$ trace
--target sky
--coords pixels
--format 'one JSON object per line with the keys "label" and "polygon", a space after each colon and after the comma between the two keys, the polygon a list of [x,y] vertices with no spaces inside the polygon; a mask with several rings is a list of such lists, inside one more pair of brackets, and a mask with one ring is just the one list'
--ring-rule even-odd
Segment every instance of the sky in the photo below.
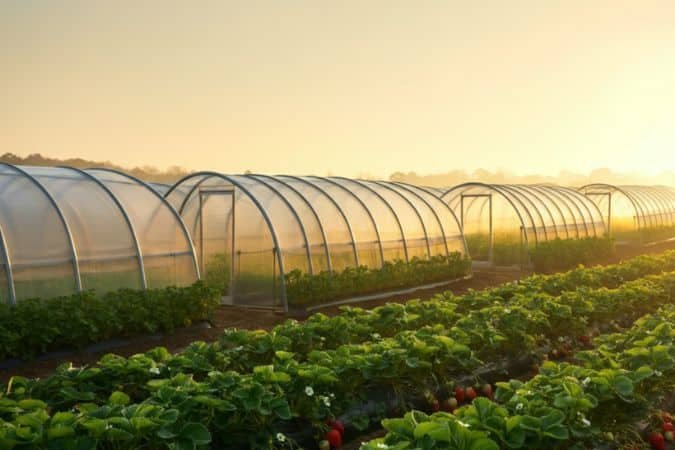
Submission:
{"label": "sky", "polygon": [[183,1],[165,0],[0,0],[0,152],[112,161],[125,166],[151,165],[161,168],[177,165],[190,169],[241,172],[385,176],[396,171],[434,173],[452,170],[501,169],[520,173],[556,174],[564,170],[587,172],[597,167],[654,174],[675,168],[675,2],[640,0],[489,1],[307,0]]}

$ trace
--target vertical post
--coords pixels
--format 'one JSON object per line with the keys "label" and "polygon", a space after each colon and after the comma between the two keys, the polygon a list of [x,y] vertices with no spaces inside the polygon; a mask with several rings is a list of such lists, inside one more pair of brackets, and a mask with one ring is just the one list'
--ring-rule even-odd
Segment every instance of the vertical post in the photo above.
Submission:
{"label": "vertical post", "polygon": [[520,243],[521,255],[520,259],[521,263],[521,271],[524,267],[526,262],[526,255],[528,255],[527,249],[524,248],[524,242],[523,235],[525,232],[524,228],[521,224],[520,231]]}
{"label": "vertical post", "polygon": [[612,206],[612,192],[608,192],[608,206],[607,227],[607,233],[608,237],[612,237],[611,230],[611,226]]}
{"label": "vertical post", "polygon": [[492,264],[494,264],[493,258],[494,254],[494,242],[493,219],[493,214],[492,195],[488,196],[489,206],[489,246],[488,261]]}
{"label": "vertical post", "polygon": [[199,242],[200,244],[199,261],[200,266],[201,274],[204,279],[206,278],[204,263],[204,225],[203,204],[204,206],[203,198],[203,194],[201,190],[199,192],[199,210],[200,232]]}
{"label": "vertical post", "polygon": [[2,252],[4,255],[4,259],[9,295],[9,302],[12,306],[16,304],[16,294],[11,261],[9,254],[9,250],[6,242],[4,234],[0,226],[0,244],[2,247]]}
{"label": "vertical post", "polygon": [[273,253],[273,267],[272,280],[273,278],[272,293],[273,299],[276,299],[276,247],[273,247],[272,251]]}
{"label": "vertical post", "polygon": [[234,270],[235,244],[235,233],[236,229],[235,226],[236,222],[235,207],[235,192],[234,188],[231,195],[232,199],[231,214],[232,219],[231,232],[231,247],[230,252],[231,256],[230,261],[230,281],[229,294],[232,299],[233,304],[234,302],[235,289],[234,285],[235,283],[234,274],[235,274]]}

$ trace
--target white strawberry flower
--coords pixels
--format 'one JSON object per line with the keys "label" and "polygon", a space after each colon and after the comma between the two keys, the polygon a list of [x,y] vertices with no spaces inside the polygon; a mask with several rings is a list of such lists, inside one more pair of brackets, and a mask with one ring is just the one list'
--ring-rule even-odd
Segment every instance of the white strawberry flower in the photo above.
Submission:
{"label": "white strawberry flower", "polygon": [[312,396],[314,395],[314,391],[312,387],[311,386],[307,386],[306,388],[305,386],[305,394],[308,396]]}

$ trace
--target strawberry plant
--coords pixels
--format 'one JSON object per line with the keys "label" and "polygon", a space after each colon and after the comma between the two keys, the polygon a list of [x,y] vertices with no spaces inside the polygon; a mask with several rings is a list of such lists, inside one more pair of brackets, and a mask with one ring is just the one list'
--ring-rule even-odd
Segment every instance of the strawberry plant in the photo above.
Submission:
{"label": "strawberry plant", "polygon": [[384,262],[382,267],[376,269],[363,266],[355,268],[347,268],[340,272],[323,272],[313,275],[308,274],[296,269],[285,275],[287,297],[290,304],[297,307],[309,306],[366,294],[456,279],[469,274],[471,269],[471,261],[458,252],[454,252],[447,256],[443,255],[434,256],[426,260],[414,257],[407,263],[401,260]]}
{"label": "strawberry plant", "polygon": [[[671,272],[636,280],[632,273],[657,273],[668,265],[661,262],[659,268],[641,262],[641,266],[620,265],[582,277],[592,289],[572,291],[566,287],[569,274],[552,276],[459,297],[446,294],[429,301],[387,306],[370,311],[349,307],[334,319],[317,314],[304,323],[290,321],[268,332],[228,330],[217,344],[196,343],[175,356],[160,348],[129,358],[108,355],[92,367],[61,366],[52,376],[37,381],[14,377],[0,396],[0,442],[11,448],[17,429],[30,421],[33,413],[44,417],[31,439],[43,446],[52,445],[55,435],[48,434],[50,421],[74,423],[73,431],[59,430],[69,435],[67,445],[83,445],[94,440],[100,448],[155,448],[210,445],[219,448],[295,448],[295,438],[326,441],[326,421],[360,407],[353,425],[363,426],[386,415],[391,405],[401,408],[423,398],[428,409],[440,408],[455,388],[464,387],[465,402],[475,395],[486,395],[456,410],[462,423],[446,424],[445,416],[435,416],[417,432],[421,448],[432,448],[436,437],[459,446],[454,429],[475,419],[486,430],[472,430],[465,437],[487,445],[519,442],[519,436],[508,434],[515,428],[521,429],[527,443],[547,444],[562,435],[559,426],[564,426],[575,439],[597,439],[581,418],[602,425],[596,404],[613,409],[630,400],[636,405],[655,390],[663,390],[672,371],[668,365],[670,353],[663,354],[658,345],[668,345],[666,327],[657,328],[669,317],[670,309],[637,321],[635,330],[621,339],[592,333],[602,352],[583,353],[579,365],[544,363],[539,376],[524,384],[474,389],[481,367],[507,368],[510,360],[565,342],[579,342],[569,336],[578,330],[588,336],[591,324],[603,330],[615,320],[634,320],[635,311],[644,312],[672,303],[675,286],[675,274]],[[150,407],[174,420],[131,432],[126,423],[129,408],[144,409]],[[579,327],[558,326],[557,320],[587,324]],[[503,439],[486,427],[493,426],[504,433]],[[502,407],[507,411],[503,427],[499,421]],[[559,422],[559,414],[545,408],[562,411],[566,418]],[[644,356],[640,347],[656,349]],[[532,417],[518,423],[515,415]],[[656,336],[656,341],[642,342],[647,336]],[[640,364],[633,374],[625,368]],[[298,436],[307,429],[309,437]],[[612,289],[597,288],[607,283]],[[544,285],[553,293],[541,291]]]}
{"label": "strawberry plant", "polygon": [[15,357],[28,358],[53,350],[68,348],[81,348],[88,344],[112,338],[159,332],[171,333],[177,328],[187,326],[196,321],[208,320],[220,302],[220,294],[200,281],[191,286],[143,290],[122,289],[101,295],[88,291],[67,296],[48,299],[25,299],[14,305],[0,304],[0,359]]}

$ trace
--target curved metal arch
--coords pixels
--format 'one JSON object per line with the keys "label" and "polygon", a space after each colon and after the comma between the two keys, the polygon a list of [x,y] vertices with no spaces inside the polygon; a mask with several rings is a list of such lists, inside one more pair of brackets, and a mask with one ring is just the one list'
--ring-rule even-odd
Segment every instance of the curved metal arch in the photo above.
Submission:
{"label": "curved metal arch", "polygon": [[294,216],[299,227],[305,244],[305,251],[307,259],[309,272],[310,275],[314,275],[313,264],[311,257],[310,246],[305,227],[297,212],[290,202],[279,190],[272,186],[267,182],[254,178],[249,175],[244,175],[243,177],[256,181],[269,189],[282,200],[282,201],[290,210],[292,215]]}
{"label": "curved metal arch", "polygon": [[123,206],[118,198],[107,185],[93,175],[81,169],[68,166],[57,166],[60,168],[71,170],[83,176],[96,184],[105,191],[120,211],[129,229],[137,255],[137,257],[141,279],[142,288],[147,290],[147,281],[143,257],[142,254],[138,237],[132,222],[126,210]]}
{"label": "curved metal arch", "polygon": [[419,211],[415,205],[405,196],[402,193],[387,185],[377,181],[373,181],[371,182],[386,189],[392,192],[396,195],[403,199],[412,209],[415,213],[422,227],[426,243],[427,251],[427,259],[431,259],[431,252],[429,238],[426,226]]}
{"label": "curved metal arch", "polygon": [[[278,239],[276,231],[265,208],[247,188],[235,179],[233,179],[229,176],[215,172],[207,172],[209,171],[195,173],[188,177],[185,177],[178,182],[182,182],[191,177],[202,176],[209,178],[216,177],[224,180],[235,186],[248,196],[260,212],[268,227],[276,250],[277,260],[279,267],[282,295],[282,302],[285,312],[288,312],[288,307],[285,282],[285,272],[283,263],[282,252]],[[190,191],[193,192],[194,188]]]}
{"label": "curved metal arch", "polygon": [[[315,189],[328,199],[331,204],[333,204],[344,221],[350,236],[355,260],[355,266],[359,267],[359,258],[356,246],[356,242],[351,224],[348,219],[344,211],[337,201],[322,188],[319,186],[301,177],[289,175],[282,175],[277,178],[288,178],[299,182],[305,184],[311,188]],[[377,229],[374,230],[377,234]]]}
{"label": "curved metal arch", "polygon": [[[426,193],[434,198],[438,199],[440,203],[444,206],[454,219],[462,239],[464,246],[465,253],[469,255],[468,248],[464,234],[462,225],[454,212],[450,207],[442,198],[442,192],[440,189],[436,190],[432,190],[426,187],[412,185],[408,183],[402,182],[391,182],[400,186],[405,186],[411,189],[417,188]],[[446,245],[447,248],[447,242]]]}
{"label": "curved metal arch", "polygon": [[[568,226],[567,221],[557,201],[551,196],[546,188],[541,186],[535,185],[529,185],[528,187],[545,198],[550,201],[558,212],[563,222],[563,225],[565,229],[565,238],[569,239],[570,235]],[[556,228],[556,235],[558,234],[557,229],[558,224],[554,221]]]}
{"label": "curved metal arch", "polygon": [[662,208],[664,226],[667,220],[667,225],[671,225],[673,221],[673,208],[671,204],[671,200],[668,195],[668,192],[663,190],[656,186],[644,186],[643,188],[651,191],[653,195],[657,198]]}
{"label": "curved metal arch", "polygon": [[[589,230],[585,214],[579,205],[579,202],[575,201],[575,197],[572,196],[569,191],[566,190],[559,186],[548,186],[560,195],[566,198],[574,206],[577,211],[579,215],[579,219],[583,225],[585,233],[585,237],[590,237]],[[591,221],[593,221],[592,215],[589,212]],[[599,217],[602,217],[601,213]],[[580,202],[583,204],[584,202]],[[595,235],[595,228],[594,233]]]}
{"label": "curved metal arch", "polygon": [[649,220],[649,226],[653,227],[657,225],[657,221],[655,217],[656,213],[652,199],[648,196],[640,189],[635,186],[630,185],[622,186],[622,188],[631,194],[635,199],[642,207],[644,212],[643,215],[645,221]]}
{"label": "curved metal arch", "polygon": [[327,177],[310,176],[309,178],[324,181],[329,183],[348,193],[348,195],[354,198],[363,208],[366,213],[370,219],[374,230],[376,235],[377,241],[380,251],[381,264],[384,264],[384,255],[381,236],[379,230],[377,223],[374,218],[372,213],[363,200],[359,197],[352,191],[343,185]]}
{"label": "curved metal arch", "polygon": [[5,266],[5,271],[6,273],[9,292],[9,300],[11,305],[16,305],[16,296],[11,258],[10,258],[4,231],[0,223],[0,244],[2,247],[2,252],[4,256]]}
{"label": "curved metal arch", "polygon": [[598,237],[598,232],[596,228],[596,222],[594,218],[593,214],[589,206],[589,203],[594,208],[597,215],[600,218],[603,228],[606,232],[606,227],[604,221],[604,219],[600,210],[596,204],[586,197],[582,195],[577,191],[560,185],[559,189],[566,192],[569,192],[570,196],[577,198],[582,205],[587,211],[593,228],[594,236]]}
{"label": "curved metal arch", "polygon": [[[416,197],[423,202],[432,213],[436,220],[439,226],[443,239],[447,257],[449,254],[449,249],[447,243],[447,236],[444,229],[442,222],[435,209],[426,199],[413,190],[406,186],[395,183],[390,183],[392,184]],[[441,201],[439,202],[447,207],[447,205]]]}
{"label": "curved metal arch", "polygon": [[669,225],[675,224],[675,192],[670,188],[663,186],[653,186],[653,190],[654,189],[661,193],[663,199],[665,204],[668,215]]}
{"label": "curved metal arch", "polygon": [[[531,204],[540,220],[541,221],[545,240],[549,241],[547,226],[539,207],[538,207],[533,199],[528,196],[529,192],[517,185],[511,184],[504,185],[507,189],[511,189],[515,191],[519,194]],[[549,214],[553,218],[548,208],[544,205]],[[556,235],[557,237],[557,230]]]}
{"label": "curved metal arch", "polygon": [[[440,198],[445,202],[445,197],[450,193],[457,190],[475,186],[483,187],[489,190],[494,190],[504,198],[512,207],[519,219],[523,230],[524,241],[526,245],[529,245],[529,238],[526,231],[525,223],[521,214],[511,198],[499,189],[499,185],[491,185],[479,182],[467,182],[455,186],[447,190]],[[535,231],[535,244],[539,241]],[[534,225],[533,220],[532,223]]]}
{"label": "curved metal arch", "polygon": [[64,228],[70,247],[77,291],[82,291],[82,286],[78,255],[70,227],[57,201],[43,184],[35,177],[23,169],[14,165],[7,163],[0,163],[2,165],[9,168],[26,177],[45,195],[50,203],[54,208]]}
{"label": "curved metal arch", "polygon": [[[195,177],[199,176],[203,177],[188,190],[185,197],[181,202],[180,206],[177,212],[182,215],[185,207],[189,199],[197,188],[205,182],[210,179],[216,177],[213,175],[201,175],[204,173],[202,172],[194,174],[191,175]],[[181,183],[189,178],[185,177],[177,183]],[[169,193],[165,194],[165,198],[168,197]],[[177,184],[173,186],[177,186]]]}
{"label": "curved metal arch", "polygon": [[552,220],[553,225],[556,238],[560,238],[560,234],[558,228],[560,224],[555,218],[551,210],[547,204],[542,198],[542,197],[548,200],[550,200],[560,215],[560,219],[563,221],[563,225],[565,229],[565,237],[568,238],[569,234],[567,228],[566,220],[562,214],[562,212],[558,207],[554,200],[545,192],[535,189],[536,186],[530,185],[520,184],[519,187],[525,190],[542,204]]}
{"label": "curved metal arch", "polygon": [[[507,185],[499,184],[501,185],[492,185],[494,189],[502,190],[506,192],[504,194],[506,197],[506,193],[510,194],[513,198],[515,200],[520,203],[529,218],[532,225],[534,231],[535,241],[535,245],[538,245],[539,241],[538,233],[536,227],[536,223],[531,213],[529,208],[525,205],[521,198],[521,195],[517,195],[518,192],[514,193]],[[541,221],[544,228],[544,236],[547,240],[547,236],[545,226],[543,223],[543,218],[535,207],[535,209],[539,215]],[[532,204],[531,200],[527,199],[531,202]]]}
{"label": "curved metal arch", "polygon": [[[571,199],[555,189],[553,186],[547,185],[535,185],[544,192],[556,199],[555,203],[556,205],[560,204],[564,205],[574,226],[575,236],[577,239],[580,237],[579,222],[571,205],[575,205]],[[567,219],[569,217],[562,213],[562,209],[559,208],[567,227],[570,228]],[[580,216],[579,220],[584,220]],[[568,238],[570,237],[568,231]]]}
{"label": "curved metal arch", "polygon": [[623,191],[626,192],[634,199],[635,203],[639,205],[641,213],[640,212],[640,217],[643,224],[643,228],[648,228],[653,226],[653,221],[647,206],[644,202],[642,198],[633,191],[632,190],[623,188]]}
{"label": "curved metal arch", "polygon": [[327,260],[328,271],[332,273],[332,263],[326,234],[322,223],[315,209],[309,200],[303,194],[290,184],[276,177],[262,174],[253,174],[249,176],[257,179],[260,178],[264,178],[272,180],[280,184],[289,189],[301,198],[303,202],[309,209],[312,213],[319,227],[324,243],[324,247]]}
{"label": "curved metal arch", "polygon": [[[633,206],[635,212],[635,216],[637,219],[638,229],[642,228],[641,222],[644,218],[644,214],[642,211],[641,205],[635,202],[634,198],[627,192],[619,186],[612,185],[604,183],[591,183],[578,188],[578,191],[583,193],[583,195],[588,199],[587,189],[591,189],[600,188],[605,189],[611,191],[609,192],[617,191],[623,194],[629,201]],[[591,202],[597,206],[596,202],[591,201]]]}
{"label": "curved metal arch", "polygon": [[658,192],[654,190],[649,186],[633,186],[633,190],[634,189],[642,193],[646,198],[650,199],[652,203],[656,208],[654,212],[658,213],[661,225],[665,225],[665,214],[666,214],[662,197],[661,198]]}
{"label": "curved metal arch", "polygon": [[177,221],[179,226],[181,229],[189,247],[192,256],[194,268],[197,280],[201,278],[195,250],[193,242],[185,224],[180,215],[170,203],[164,197],[145,182],[134,176],[114,169],[102,168],[93,167],[86,170],[91,170],[102,171],[116,174],[127,178],[146,188],[150,193],[159,199],[162,204],[166,206]]}
{"label": "curved metal arch", "polygon": [[405,258],[406,262],[409,262],[409,258],[407,242],[406,238],[400,219],[394,209],[389,202],[376,191],[369,186],[365,184],[358,180],[353,180],[343,177],[334,177],[335,179],[339,179],[344,181],[351,182],[363,187],[378,197],[388,208],[392,213],[398,225],[400,231],[403,244]]}
{"label": "curved metal arch", "polygon": [[659,190],[663,197],[667,208],[668,214],[669,225],[673,225],[675,222],[675,194],[669,190],[659,186],[657,187],[655,186],[654,188]]}

